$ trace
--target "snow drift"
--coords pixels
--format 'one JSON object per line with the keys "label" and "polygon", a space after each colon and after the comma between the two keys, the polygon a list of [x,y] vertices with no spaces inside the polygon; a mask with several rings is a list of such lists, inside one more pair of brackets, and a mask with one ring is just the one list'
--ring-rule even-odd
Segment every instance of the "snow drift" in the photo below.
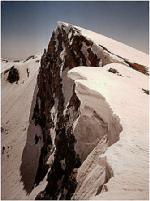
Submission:
{"label": "snow drift", "polygon": [[[77,180],[78,182],[78,186],[74,195],[75,199],[148,199],[148,95],[142,92],[142,88],[148,88],[148,77],[128,68],[121,64],[113,63],[105,66],[101,69],[97,68],[76,67],[69,71],[69,77],[75,80],[76,88],[75,90],[81,102],[81,114],[89,116],[89,107],[92,111],[96,111],[105,122],[112,120],[112,115],[106,111],[110,111],[108,103],[112,109],[113,113],[117,115],[120,120],[120,124],[122,125],[122,131],[120,134],[120,140],[108,147],[107,145],[107,141],[103,139],[90,154],[78,170]],[[106,164],[109,164],[113,172],[113,178],[110,179],[106,185],[104,175],[108,172]],[[107,71],[111,68],[116,69],[121,75],[116,75]],[[117,134],[116,130],[121,131],[119,124],[116,124],[114,132],[115,135]],[[84,139],[89,139],[90,132],[86,132]],[[107,110],[105,109],[104,104],[105,100],[107,103]],[[110,130],[113,132],[113,128],[109,126]],[[101,187],[101,191],[98,191],[99,187]],[[101,170],[104,166],[106,169]],[[114,135],[110,139],[114,139]],[[102,158],[104,162],[101,164]],[[107,138],[109,139],[109,133]],[[89,171],[90,167],[92,171]],[[99,179],[99,182],[95,182]],[[97,97],[102,97],[98,99]],[[83,146],[86,152],[84,145]]]}

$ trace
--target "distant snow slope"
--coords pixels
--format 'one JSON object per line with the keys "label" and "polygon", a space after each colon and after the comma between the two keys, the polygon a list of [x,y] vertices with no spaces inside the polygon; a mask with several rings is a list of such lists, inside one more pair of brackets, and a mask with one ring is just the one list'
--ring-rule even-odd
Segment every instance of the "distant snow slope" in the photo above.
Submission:
{"label": "distant snow slope", "polygon": [[[96,44],[99,46],[102,46],[106,48],[112,53],[121,57],[128,60],[128,61],[140,64],[146,66],[148,66],[149,62],[149,58],[148,55],[136,49],[126,45],[122,43],[107,37],[98,33],[82,28],[81,27],[72,25],[74,27],[81,31],[81,34],[91,40]],[[59,25],[63,24],[68,27],[69,25],[68,23],[62,22],[58,22]]]}
{"label": "distant snow slope", "polygon": [[[78,177],[77,175],[78,186],[74,195],[75,199],[112,199],[110,200],[117,199],[148,199],[148,123],[148,96],[142,89],[148,89],[148,77],[121,64],[113,63],[107,65],[102,68],[92,67],[77,67],[70,70],[68,74],[71,79],[75,80],[76,88],[76,92],[81,102],[81,115],[83,110],[86,116],[87,107],[97,112],[106,124],[110,116],[101,103],[104,103],[97,97],[102,97],[112,110],[114,114],[118,116],[123,129],[120,135],[120,140],[108,147],[105,153],[106,143],[103,139],[90,154],[78,170]],[[100,182],[104,180],[103,174],[107,172],[103,170],[106,162],[112,168],[113,176],[103,187],[100,195],[99,193]],[[111,68],[117,69],[118,73],[114,74],[107,70]],[[101,177],[101,181],[96,182],[100,177]],[[91,134],[87,131],[87,137]],[[93,167],[90,171],[87,167]],[[94,99],[90,99],[92,95]],[[96,151],[100,149],[102,151]]]}
{"label": "distant snow slope", "polygon": [[[28,129],[30,113],[34,92],[36,84],[36,80],[40,63],[40,56],[33,59],[29,59],[28,61],[12,62],[6,62],[2,60],[1,64],[2,68],[1,81],[2,86],[1,90],[2,98],[2,103],[1,107],[2,113],[2,133],[1,137],[2,141],[2,147],[5,147],[4,153],[2,155],[2,199],[15,199],[17,198],[22,199],[26,199],[27,196],[25,191],[23,190],[23,186],[21,180],[20,171],[20,167],[22,159],[22,155],[23,151],[26,141]],[[18,83],[9,83],[7,80],[8,74],[9,72],[5,71],[13,66],[18,69],[20,78]],[[29,76],[28,78],[27,69],[28,68]],[[25,176],[28,177],[28,175]]]}

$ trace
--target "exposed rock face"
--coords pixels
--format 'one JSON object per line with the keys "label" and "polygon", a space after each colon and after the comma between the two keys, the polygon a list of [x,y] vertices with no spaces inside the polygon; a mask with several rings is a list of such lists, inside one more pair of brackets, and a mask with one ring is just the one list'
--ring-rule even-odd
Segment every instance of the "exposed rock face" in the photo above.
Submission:
{"label": "exposed rock face", "polygon": [[32,55],[28,57],[24,62],[28,61],[30,59],[35,59],[37,57],[34,55]]}
{"label": "exposed rock face", "polygon": [[149,94],[149,90],[143,89],[142,87],[143,92],[147,94],[148,96]]}
{"label": "exposed rock face", "polygon": [[108,72],[110,72],[119,76],[123,76],[114,68],[110,68],[109,67]]}
{"label": "exposed rock face", "polygon": [[132,63],[128,61],[125,62],[128,64],[129,64],[129,66],[135,70],[147,75],[149,75],[147,68],[144,66],[136,63]]}
{"label": "exposed rock face", "polygon": [[8,70],[7,71],[7,72],[5,70],[4,75],[5,73],[9,72],[8,75],[7,80],[11,83],[17,82],[19,79],[19,73],[18,69],[13,66]]}
{"label": "exposed rock face", "polygon": [[73,130],[73,125],[79,116],[80,114],[80,102],[75,92],[73,81],[67,78],[67,73],[69,69],[79,66],[89,66],[102,67],[108,63],[117,62],[126,63],[119,58],[115,57],[103,47],[98,46],[93,42],[82,35],[78,29],[70,25],[63,24],[59,24],[53,33],[48,46],[48,50],[45,50],[41,60],[41,65],[38,77],[38,92],[36,98],[36,102],[34,110],[33,118],[35,125],[41,125],[43,136],[43,142],[44,144],[41,150],[41,154],[35,180],[35,185],[38,185],[48,172],[47,180],[48,182],[45,190],[37,195],[35,199],[70,199],[73,195],[77,186],[76,175],[76,170],[81,166],[81,156],[76,153],[75,146],[77,142]]}
{"label": "exposed rock face", "polygon": [[119,72],[116,70],[117,69],[111,68],[107,71],[113,73],[115,74]]}

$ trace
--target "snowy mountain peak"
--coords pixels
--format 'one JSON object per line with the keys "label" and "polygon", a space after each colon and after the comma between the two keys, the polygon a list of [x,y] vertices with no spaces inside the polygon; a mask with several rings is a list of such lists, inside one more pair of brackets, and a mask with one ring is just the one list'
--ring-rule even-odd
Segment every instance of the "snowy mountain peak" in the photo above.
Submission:
{"label": "snowy mountain peak", "polygon": [[78,33],[75,33],[81,35],[82,35],[88,39],[89,40],[90,40],[98,46],[105,48],[103,49],[110,51],[108,52],[114,55],[114,57],[119,57],[125,60],[130,63],[130,62],[133,64],[138,64],[148,67],[149,62],[149,58],[147,54],[142,52],[122,43],[115,40],[107,37],[101,34],[96,33],[92,31],[85,29],[75,25],[69,24],[71,23],[61,22],[59,20],[58,25],[58,27],[62,27],[68,30],[70,29],[70,28],[75,30],[76,32],[78,29]]}
{"label": "snowy mountain peak", "polygon": [[63,26],[62,25],[64,26],[68,26],[72,24],[61,21],[57,21],[57,25],[59,26]]}
{"label": "snowy mountain peak", "polygon": [[34,199],[41,200],[98,199],[112,199],[116,200],[121,199],[148,199],[148,96],[149,92],[148,87],[147,55],[143,53],[115,40],[85,29],[63,22],[59,22],[53,33],[47,48],[40,59],[39,56],[32,55],[23,61],[17,62],[3,61],[2,84],[2,140],[3,144],[2,167],[2,174],[7,176],[2,178],[2,189],[3,199]]}

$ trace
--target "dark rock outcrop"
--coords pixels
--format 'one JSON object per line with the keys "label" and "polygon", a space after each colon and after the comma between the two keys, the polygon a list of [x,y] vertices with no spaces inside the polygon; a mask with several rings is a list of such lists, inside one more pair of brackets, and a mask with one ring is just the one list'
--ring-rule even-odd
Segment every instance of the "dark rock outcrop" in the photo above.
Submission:
{"label": "dark rock outcrop", "polygon": [[148,70],[149,69],[145,66],[140,64],[134,63],[133,63],[122,57],[113,53],[110,51],[105,47],[101,45],[99,45],[102,49],[103,47],[103,51],[104,50],[112,55],[116,56],[121,59],[124,63],[125,64],[137,71],[138,71],[146,75],[149,75]]}
{"label": "dark rock outcrop", "polygon": [[27,75],[28,78],[30,73],[30,72],[28,68],[26,69]]}
{"label": "dark rock outcrop", "polygon": [[136,63],[132,63],[128,61],[125,61],[129,66],[135,70],[147,75],[149,75],[147,68],[144,66]]}
{"label": "dark rock outcrop", "polygon": [[31,59],[35,59],[37,57],[34,55],[32,55],[28,57],[24,62],[25,62]]}
{"label": "dark rock outcrop", "polygon": [[19,80],[19,73],[18,69],[13,66],[6,72],[5,70],[4,74],[8,72],[9,72],[8,75],[7,80],[11,83],[18,82]]}
{"label": "dark rock outcrop", "polygon": [[109,72],[114,73],[112,74],[117,74],[119,72],[117,70],[113,68],[109,68],[108,71]]}
{"label": "dark rock outcrop", "polygon": [[9,61],[6,59],[2,59],[3,62],[7,63]]}
{"label": "dark rock outcrop", "polygon": [[143,92],[147,94],[148,96],[149,94],[149,90],[143,89],[142,87]]}
{"label": "dark rock outcrop", "polygon": [[109,67],[108,72],[110,72],[119,76],[123,76],[114,68],[110,68]]}

